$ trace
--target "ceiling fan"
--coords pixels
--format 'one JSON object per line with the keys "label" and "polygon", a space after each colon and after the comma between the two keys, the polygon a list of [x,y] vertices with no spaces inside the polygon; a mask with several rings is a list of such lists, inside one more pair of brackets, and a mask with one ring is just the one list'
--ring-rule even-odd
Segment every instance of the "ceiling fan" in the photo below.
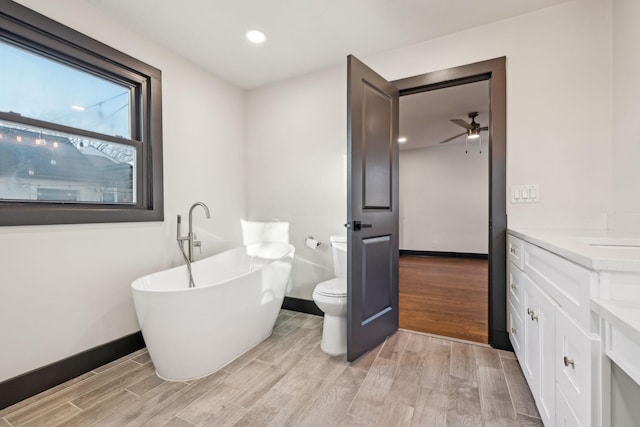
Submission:
{"label": "ceiling fan", "polygon": [[[472,120],[470,124],[460,119],[451,119],[450,121],[466,129],[466,131],[454,136],[444,140],[440,142],[441,144],[449,142],[457,138],[466,134],[467,136],[467,143],[469,139],[480,139],[480,153],[481,151],[481,144],[480,131],[488,131],[488,125],[483,127],[478,123],[475,122],[475,118],[478,116],[478,112],[469,112],[468,117]],[[467,152],[466,148],[464,152]]]}

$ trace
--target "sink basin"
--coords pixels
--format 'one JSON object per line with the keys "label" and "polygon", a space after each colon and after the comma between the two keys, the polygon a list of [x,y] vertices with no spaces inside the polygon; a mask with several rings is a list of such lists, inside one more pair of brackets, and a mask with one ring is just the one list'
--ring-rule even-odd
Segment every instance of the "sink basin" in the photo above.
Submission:
{"label": "sink basin", "polygon": [[590,244],[590,246],[605,248],[616,248],[627,249],[631,248],[640,249],[640,245],[622,244]]}
{"label": "sink basin", "polygon": [[596,237],[592,238],[582,238],[576,239],[590,246],[604,248],[636,249],[640,249],[640,239],[636,238],[620,237]]}

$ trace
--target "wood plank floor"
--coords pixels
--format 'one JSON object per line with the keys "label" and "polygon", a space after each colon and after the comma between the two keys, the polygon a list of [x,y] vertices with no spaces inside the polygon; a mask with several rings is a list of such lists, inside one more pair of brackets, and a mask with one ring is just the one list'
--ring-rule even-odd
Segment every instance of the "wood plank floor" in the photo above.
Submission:
{"label": "wood plank floor", "polygon": [[434,257],[401,256],[399,270],[399,323],[401,328],[482,343],[488,343],[488,260]]}
{"label": "wood plank floor", "polygon": [[322,426],[542,426],[520,368],[512,353],[495,350],[485,346],[460,343],[416,333],[398,332],[354,363],[348,363],[344,357],[329,357],[319,349],[322,317],[282,310],[272,336],[218,372],[202,379],[186,382],[166,382],[156,376],[148,354],[144,349],[0,411],[0,426]]}

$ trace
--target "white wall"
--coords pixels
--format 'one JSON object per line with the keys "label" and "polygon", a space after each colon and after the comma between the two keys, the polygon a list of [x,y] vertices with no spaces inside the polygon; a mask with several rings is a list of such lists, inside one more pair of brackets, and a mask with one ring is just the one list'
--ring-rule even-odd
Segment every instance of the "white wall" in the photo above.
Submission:
{"label": "white wall", "polygon": [[640,78],[640,53],[637,44],[640,39],[640,27],[637,22],[640,12],[640,3],[636,0],[613,0],[613,157],[613,213],[610,228],[619,230],[640,231]]}
{"label": "white wall", "polygon": [[[297,249],[288,296],[310,300],[316,283],[333,277],[329,239],[330,234],[345,233],[343,225],[346,221],[346,67],[335,67],[306,76],[248,92],[247,99],[248,189],[248,215],[251,220],[281,220],[290,222],[290,241]],[[310,235],[323,243],[312,251],[304,245],[304,239]]]}
{"label": "white wall", "polygon": [[0,227],[0,381],[10,378],[139,330],[131,298],[130,283],[139,276],[182,263],[175,240],[175,216],[179,213],[186,215],[191,204],[196,201],[206,202],[212,211],[212,219],[207,221],[201,211],[194,213],[196,230],[203,243],[203,256],[240,244],[241,238],[239,219],[246,214],[246,182],[245,103],[243,91],[223,82],[175,54],[144,40],[83,1],[68,0],[63,4],[42,0],[21,0],[23,4],[162,70],[163,90],[165,222],[148,223],[7,227]]}
{"label": "white wall", "polygon": [[[399,194],[400,214],[400,249],[426,251],[436,251],[470,253],[488,253],[488,203],[489,195],[488,172],[488,157],[486,147],[480,154],[477,142],[469,144],[469,152],[465,155],[465,143],[461,142],[429,147],[420,149],[401,151],[399,160],[400,188]],[[437,247],[432,247],[435,240]]]}
{"label": "white wall", "polygon": [[566,3],[529,14],[472,29],[370,58],[364,61],[390,80],[501,56],[507,56],[507,185],[540,184],[540,204],[507,204],[509,226],[604,227],[610,202],[611,174],[611,78],[611,6],[609,0],[584,0]]}
{"label": "white wall", "polygon": [[[507,181],[509,185],[540,184],[540,204],[507,205],[509,225],[605,227],[610,202],[611,174],[611,84],[611,9],[609,0],[580,0],[374,56],[360,58],[386,78],[392,80],[502,56],[507,56]],[[322,268],[330,273],[331,263],[325,253],[307,253],[301,245],[304,234],[316,234],[325,241],[328,234],[339,229],[346,216],[346,197],[341,173],[344,162],[346,122],[346,71],[343,65],[248,92],[248,143],[250,152],[248,206],[249,216],[290,220],[298,256],[318,265],[304,272],[298,271],[289,295],[309,299],[314,286],[321,277]]]}

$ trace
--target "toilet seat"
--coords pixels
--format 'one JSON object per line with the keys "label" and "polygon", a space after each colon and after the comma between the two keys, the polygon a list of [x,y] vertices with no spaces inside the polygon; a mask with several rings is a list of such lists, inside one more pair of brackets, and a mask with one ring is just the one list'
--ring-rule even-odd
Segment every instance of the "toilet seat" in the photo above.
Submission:
{"label": "toilet seat", "polygon": [[342,278],[335,278],[320,283],[315,287],[314,292],[320,295],[328,297],[345,297],[347,294],[347,283],[346,279]]}

